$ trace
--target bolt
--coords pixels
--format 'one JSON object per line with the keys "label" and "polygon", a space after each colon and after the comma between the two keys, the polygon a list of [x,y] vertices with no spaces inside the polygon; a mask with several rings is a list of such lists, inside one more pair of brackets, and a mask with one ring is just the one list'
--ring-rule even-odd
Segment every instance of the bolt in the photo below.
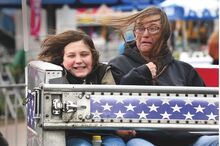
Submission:
{"label": "bolt", "polygon": [[82,97],[82,94],[79,94],[78,97],[80,99],[82,99],[83,95]]}
{"label": "bolt", "polygon": [[87,98],[85,99],[90,99],[90,95],[89,94],[85,96]]}

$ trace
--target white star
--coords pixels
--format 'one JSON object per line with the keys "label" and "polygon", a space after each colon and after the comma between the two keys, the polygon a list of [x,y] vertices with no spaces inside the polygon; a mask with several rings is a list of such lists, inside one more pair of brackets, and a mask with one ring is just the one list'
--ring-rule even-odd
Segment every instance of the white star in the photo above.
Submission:
{"label": "white star", "polygon": [[168,104],[169,106],[169,101],[171,100],[167,98],[163,98],[162,101],[162,106],[164,104]]}
{"label": "white star", "polygon": [[210,115],[206,115],[210,118],[207,120],[217,120],[214,118],[218,116],[216,115],[214,115],[211,111]]}
{"label": "white star", "polygon": [[171,119],[168,117],[172,114],[168,114],[165,110],[164,114],[160,114],[162,117],[162,119]]}
{"label": "white star", "polygon": [[127,111],[131,110],[129,111],[134,111],[134,108],[137,106],[133,106],[130,104],[128,106],[124,106],[127,108]]}
{"label": "white star", "polygon": [[95,98],[91,98],[93,99],[93,103],[97,103],[95,102],[100,103],[101,97],[93,97]]}
{"label": "white star", "polygon": [[210,100],[209,102],[208,100],[208,107],[210,105],[214,105],[215,107],[215,101],[214,100]]}
{"label": "white star", "polygon": [[34,106],[34,100],[31,100],[31,106]]}
{"label": "white star", "polygon": [[141,103],[146,104],[147,104],[147,100],[149,100],[145,97],[140,97],[139,100],[139,104],[143,104]]}
{"label": "white star", "polygon": [[123,117],[125,113],[122,113],[120,109],[118,113],[114,113],[116,114],[116,118],[123,118]]}
{"label": "white star", "polygon": [[136,113],[139,115],[139,119],[144,118],[142,119],[147,119],[146,115],[147,117],[148,114],[143,111],[140,113]]}
{"label": "white star", "polygon": [[115,100],[117,100],[116,104],[120,103],[124,104],[123,100],[125,99],[121,97],[122,98],[118,98]]}
{"label": "white star", "polygon": [[32,114],[34,117],[35,113],[34,110],[32,110]]}
{"label": "white star", "polygon": [[103,113],[99,113],[96,109],[95,113],[93,113],[93,117],[96,118],[100,118],[100,115]]}
{"label": "white star", "polygon": [[188,99],[185,99],[185,105],[190,104],[188,105],[192,105],[192,100],[190,98],[186,98]]}
{"label": "white star", "polygon": [[30,107],[29,109],[29,113],[32,113],[30,112],[34,113],[31,109]]}
{"label": "white star", "polygon": [[34,123],[34,120],[32,118],[30,121],[31,125],[35,124]]}
{"label": "white star", "polygon": [[157,108],[159,108],[159,106],[155,106],[153,103],[152,106],[148,106],[150,109],[150,113],[152,111],[156,111],[157,113]]}
{"label": "white star", "polygon": [[174,107],[170,107],[173,109],[173,112],[180,112],[180,109],[182,109],[182,107],[180,107],[176,104]]}
{"label": "white star", "polygon": [[202,111],[206,108],[200,106],[200,105],[197,107],[193,107],[196,109],[196,113],[200,112],[203,113],[205,113]]}
{"label": "white star", "polygon": [[194,115],[189,112],[186,114],[182,114],[185,116],[185,120],[190,119],[192,120],[192,118]]}
{"label": "white star", "polygon": [[109,103],[107,103],[101,107],[105,108],[103,109],[104,111],[107,110],[111,111],[111,109],[109,108],[113,107],[107,104]]}

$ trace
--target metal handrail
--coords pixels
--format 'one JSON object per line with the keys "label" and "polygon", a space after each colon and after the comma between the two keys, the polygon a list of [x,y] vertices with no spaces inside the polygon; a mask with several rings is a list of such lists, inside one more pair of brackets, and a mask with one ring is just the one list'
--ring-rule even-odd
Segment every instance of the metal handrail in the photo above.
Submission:
{"label": "metal handrail", "polygon": [[12,84],[8,85],[0,85],[0,88],[22,88],[28,86],[25,84]]}

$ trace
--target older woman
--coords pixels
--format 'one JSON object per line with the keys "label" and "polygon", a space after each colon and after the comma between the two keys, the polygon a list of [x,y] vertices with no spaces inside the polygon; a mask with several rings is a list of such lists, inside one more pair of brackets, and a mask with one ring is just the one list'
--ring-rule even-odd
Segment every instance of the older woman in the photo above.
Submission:
{"label": "older woman", "polygon": [[133,26],[133,32],[135,36],[135,40],[126,43],[125,53],[109,61],[109,63],[112,67],[112,70],[117,83],[123,84],[144,85],[154,85],[181,86],[204,86],[204,83],[192,66],[184,62],[179,61],[174,59],[168,46],[168,40],[171,34],[171,30],[169,22],[167,17],[164,11],[159,8],[151,7],[130,16],[123,18],[118,19],[114,19],[109,23],[121,31],[125,31],[127,27]]}
{"label": "older woman", "polygon": [[[117,84],[136,85],[149,85],[172,86],[206,86],[196,71],[192,66],[184,62],[179,61],[174,59],[168,46],[168,40],[171,34],[171,30],[169,22],[167,16],[165,12],[159,8],[155,7],[149,7],[139,12],[126,17],[114,18],[103,21],[105,24],[113,26],[121,32],[124,32],[128,29],[133,28],[133,32],[135,37],[134,41],[126,42],[125,52],[121,55],[116,57],[109,61],[109,63],[112,67],[112,71],[115,78]],[[186,135],[179,136],[175,133],[171,132],[155,131],[145,132],[137,132],[136,136],[139,137],[140,136],[144,138],[144,139],[137,138],[132,139],[128,141],[127,145],[130,146],[142,145],[147,146],[153,146],[154,144],[160,146],[171,146],[175,145],[182,146],[186,145],[197,146],[218,146],[218,136],[205,136],[195,135],[187,133]],[[122,135],[126,135],[126,131],[118,131],[118,134]],[[150,142],[143,140],[147,138]],[[127,133],[129,134],[129,130]]]}

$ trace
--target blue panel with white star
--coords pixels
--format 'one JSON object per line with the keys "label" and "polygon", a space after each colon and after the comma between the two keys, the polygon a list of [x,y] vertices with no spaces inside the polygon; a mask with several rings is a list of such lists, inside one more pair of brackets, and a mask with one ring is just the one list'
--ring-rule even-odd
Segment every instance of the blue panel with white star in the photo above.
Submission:
{"label": "blue panel with white star", "polygon": [[217,101],[204,99],[186,97],[182,98],[178,97],[179,98],[164,97],[140,96],[119,96],[115,95],[111,96],[93,95],[91,97],[90,110],[94,118],[105,119],[109,118],[112,119],[156,119],[163,120],[161,119],[174,120],[211,120],[218,121],[219,117],[218,108],[219,106]]}

